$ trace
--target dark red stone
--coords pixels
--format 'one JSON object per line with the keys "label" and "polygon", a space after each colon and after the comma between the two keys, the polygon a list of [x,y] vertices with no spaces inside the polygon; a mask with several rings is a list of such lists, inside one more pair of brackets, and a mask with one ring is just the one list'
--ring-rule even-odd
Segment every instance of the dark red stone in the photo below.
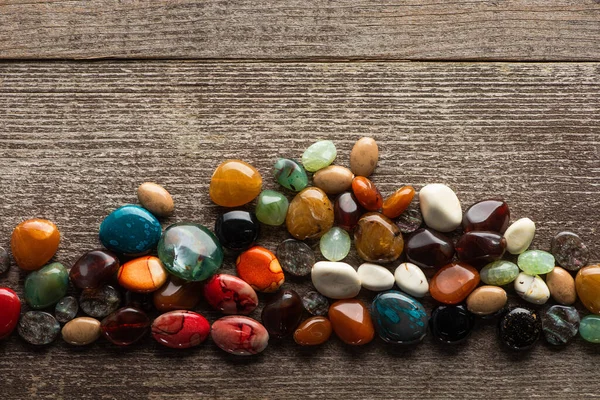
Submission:
{"label": "dark red stone", "polygon": [[500,259],[504,254],[506,246],[506,240],[501,234],[494,232],[487,232],[469,232],[464,234],[458,241],[455,246],[458,258],[462,261],[477,267],[480,267],[490,262]]}
{"label": "dark red stone", "polygon": [[339,227],[348,231],[352,231],[365,211],[359,203],[353,193],[349,192],[346,192],[339,195],[334,202],[334,217],[335,225],[339,226]]}
{"label": "dark red stone", "polygon": [[15,328],[19,320],[21,307],[21,303],[19,297],[12,289],[4,287],[0,287],[0,339],[3,339],[9,336]]}
{"label": "dark red stone", "polygon": [[141,310],[133,307],[124,307],[104,318],[101,324],[102,333],[108,340],[117,345],[123,346],[130,345],[140,340],[147,333],[150,326],[150,320],[146,314]]}
{"label": "dark red stone", "polygon": [[71,269],[69,275],[70,279],[76,287],[81,289],[96,288],[102,285],[111,279],[116,273],[120,266],[119,260],[115,254],[107,250],[94,250],[86,253],[78,259]]}
{"label": "dark red stone", "polygon": [[408,261],[424,268],[439,268],[451,262],[455,252],[454,246],[451,239],[444,235],[435,231],[426,228],[422,228],[414,232],[408,239],[405,246],[406,255]]}
{"label": "dark red stone", "polygon": [[206,318],[199,314],[191,311],[178,310],[169,312],[161,315],[155,319],[152,325],[152,335],[155,340],[166,347],[183,349],[197,346],[206,340],[210,332],[210,325]]}
{"label": "dark red stone", "polygon": [[269,302],[263,309],[261,317],[263,324],[271,337],[280,338],[293,334],[301,321],[303,310],[302,298],[294,290],[283,290],[274,295]]}
{"label": "dark red stone", "polygon": [[510,218],[510,214],[508,206],[506,202],[498,200],[486,200],[473,204],[464,214],[462,224],[464,232],[477,231],[490,231],[504,233],[508,227]]}

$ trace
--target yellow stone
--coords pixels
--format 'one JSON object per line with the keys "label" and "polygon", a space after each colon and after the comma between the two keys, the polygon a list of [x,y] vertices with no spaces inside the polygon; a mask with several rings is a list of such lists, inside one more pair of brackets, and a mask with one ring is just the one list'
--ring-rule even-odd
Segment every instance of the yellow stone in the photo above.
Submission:
{"label": "yellow stone", "polygon": [[240,160],[227,160],[220,164],[214,172],[210,182],[209,193],[212,201],[218,205],[226,207],[235,207],[244,205],[255,199],[261,191],[262,187],[262,178],[260,174],[252,165]]}
{"label": "yellow stone", "polygon": [[320,238],[324,234],[333,226],[334,218],[333,208],[332,204],[323,190],[315,187],[308,187],[296,195],[289,206],[286,218],[286,227],[291,235],[300,240]]}

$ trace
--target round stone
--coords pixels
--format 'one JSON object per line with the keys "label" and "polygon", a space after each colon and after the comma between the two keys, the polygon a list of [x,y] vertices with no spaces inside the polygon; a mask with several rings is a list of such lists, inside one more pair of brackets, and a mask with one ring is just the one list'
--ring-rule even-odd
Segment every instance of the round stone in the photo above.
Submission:
{"label": "round stone", "polygon": [[542,323],[540,318],[535,311],[521,307],[515,307],[510,310],[500,319],[499,326],[499,337],[502,343],[512,350],[526,350],[530,348],[536,343],[540,336],[542,331]]}
{"label": "round stone", "polygon": [[154,339],[159,343],[169,348],[184,349],[198,346],[206,340],[210,332],[210,324],[205,317],[192,311],[176,310],[158,316],[153,322],[151,328],[151,332]]}
{"label": "round stone", "polygon": [[577,271],[581,268],[587,265],[589,258],[589,250],[588,248],[580,237],[574,233],[570,232],[561,232],[552,239],[551,246],[551,251],[558,265],[570,271]]}
{"label": "round stone", "polygon": [[311,277],[313,285],[321,294],[333,299],[348,299],[357,296],[361,288],[361,281],[355,269],[348,264],[341,262],[337,262],[319,261],[313,267],[311,273]]}
{"label": "round stone", "polygon": [[121,266],[117,274],[117,278],[120,285],[124,288],[131,291],[139,293],[149,293],[158,290],[166,281],[168,276],[163,264],[159,258],[152,256],[145,256],[129,261]]}
{"label": "round stone", "polygon": [[581,321],[579,331],[581,337],[585,340],[591,343],[600,343],[600,316],[594,315],[586,315]]}
{"label": "round stone", "polygon": [[203,289],[204,297],[209,304],[215,309],[225,314],[239,314],[246,315],[255,310],[258,305],[258,298],[253,288],[247,283],[241,279],[235,276],[224,274],[216,274],[205,284]]}
{"label": "round stone", "polygon": [[0,339],[3,339],[9,336],[13,331],[17,325],[19,320],[21,308],[21,302],[17,294],[12,289],[5,287],[0,287]]}
{"label": "round stone", "polygon": [[364,263],[358,267],[357,272],[361,281],[362,287],[368,290],[380,292],[391,289],[395,282],[394,275],[386,268],[382,266],[370,263]]}
{"label": "round stone", "polygon": [[454,256],[455,250],[452,240],[445,235],[426,228],[415,231],[406,241],[406,254],[407,260],[416,265],[423,268],[439,268],[451,262]]}
{"label": "round stone", "polygon": [[244,250],[252,246],[257,239],[260,231],[260,225],[255,214],[247,211],[237,210],[224,213],[218,216],[215,223],[215,233],[221,245],[226,248],[237,251]]}
{"label": "round stone", "polygon": [[557,303],[568,306],[574,304],[577,299],[577,295],[575,281],[569,272],[560,267],[555,267],[551,272],[546,275],[546,283],[549,289],[551,296]]}
{"label": "round stone", "polygon": [[137,194],[138,199],[142,206],[156,216],[163,217],[171,215],[174,209],[174,202],[169,192],[163,186],[150,182],[145,182],[138,187]]}
{"label": "round stone", "polygon": [[422,298],[429,293],[429,283],[424,273],[417,265],[410,263],[401,263],[396,269],[394,274],[396,285],[404,292],[414,297]]}
{"label": "round stone", "polygon": [[32,271],[40,269],[43,266],[56,254],[60,240],[60,233],[57,227],[53,222],[43,219],[31,219],[22,222],[16,226],[12,233],[11,240],[11,245],[12,255],[15,261],[20,268],[27,271]]}
{"label": "round stone", "polygon": [[308,184],[308,177],[303,167],[297,162],[294,160],[281,158],[277,160],[274,166],[274,174],[278,183],[288,189],[297,192],[303,190]]}
{"label": "round stone", "polygon": [[460,226],[462,222],[462,211],[460,202],[454,191],[444,184],[427,184],[419,191],[419,201],[423,218],[428,227],[441,232],[451,232]]}
{"label": "round stone", "polygon": [[36,311],[29,311],[22,316],[18,325],[18,332],[19,336],[29,343],[35,345],[46,345],[52,343],[57,337],[60,331],[60,325],[56,319],[50,314],[46,312]]}
{"label": "round stone", "polygon": [[515,281],[514,287],[517,294],[523,299],[531,303],[540,305],[546,303],[550,297],[550,292],[545,282],[538,275],[534,276],[524,273],[520,273]]}
{"label": "round stone", "polygon": [[512,282],[516,279],[520,272],[518,266],[510,261],[503,260],[499,260],[488,264],[480,271],[481,280],[488,285],[503,286]]}
{"label": "round stone", "polygon": [[349,253],[351,245],[351,239],[348,233],[344,230],[338,227],[333,227],[320,238],[320,250],[324,258],[330,261],[339,261],[345,258]]}
{"label": "round stone", "polygon": [[334,221],[337,226],[348,231],[352,231],[364,213],[365,211],[359,203],[353,193],[349,192],[345,192],[337,197],[334,202]]}
{"label": "round stone", "polygon": [[555,266],[555,260],[551,253],[538,250],[528,250],[519,255],[518,260],[518,267],[524,272],[530,275],[546,274],[552,271]]}
{"label": "round stone", "polygon": [[100,286],[114,277],[120,266],[119,258],[113,253],[107,250],[100,249],[87,252],[77,260],[69,272],[69,277],[72,283],[79,289],[95,288]]}
{"label": "round stone", "polygon": [[474,318],[464,305],[458,305],[456,306],[440,306],[433,310],[430,321],[431,331],[435,339],[443,343],[450,344],[460,343],[469,337],[474,325]]}
{"label": "round stone", "polygon": [[405,234],[409,234],[415,232],[422,226],[423,222],[422,213],[421,215],[420,207],[418,203],[413,202],[396,220],[395,218],[395,223],[401,232]]}
{"label": "round stone", "polygon": [[107,316],[116,310],[117,310],[121,302],[121,296],[115,288],[109,285],[106,285],[101,287],[92,289],[85,289],[81,294],[79,300],[79,304],[82,311],[91,317],[102,318]]}
{"label": "round stone", "polygon": [[464,232],[479,231],[490,231],[504,233],[508,227],[510,218],[510,214],[508,206],[506,202],[499,200],[485,200],[476,203],[469,207],[463,216],[462,224]]}
{"label": "round stone", "polygon": [[474,231],[465,233],[457,242],[455,246],[457,257],[462,261],[480,267],[490,262],[500,259],[504,254],[506,245],[506,241],[501,234],[494,232]]}
{"label": "round stone", "polygon": [[257,220],[266,225],[275,226],[281,226],[285,221],[289,206],[289,201],[282,193],[271,190],[263,190],[260,194],[257,200],[255,211]]}
{"label": "round stone", "polygon": [[9,270],[10,266],[10,259],[7,251],[2,247],[0,247],[0,274],[3,274]]}
{"label": "round stone", "polygon": [[495,314],[504,308],[508,300],[507,294],[505,290],[496,286],[481,286],[477,288],[468,296],[466,301],[467,309],[472,313],[479,316],[487,316]]}
{"label": "round stone", "polygon": [[353,299],[349,300],[341,300],[332,304],[329,309],[328,315],[333,330],[341,341],[350,345],[365,345],[373,340],[375,333],[372,320],[367,308],[360,300]]}
{"label": "round stone", "polygon": [[29,306],[35,309],[42,309],[54,305],[67,294],[69,280],[68,272],[62,264],[58,263],[52,263],[37,271],[32,272],[25,278],[24,289],[25,299]]}
{"label": "round stone", "polygon": [[293,239],[287,239],[279,244],[276,251],[277,257],[283,270],[295,276],[306,276],[310,273],[312,268],[315,263],[315,258],[314,251],[304,242]]}
{"label": "round stone", "polygon": [[581,268],[578,273],[575,280],[577,295],[584,306],[591,312],[595,314],[600,314],[600,264]]}
{"label": "round stone", "polygon": [[228,316],[219,319],[212,324],[211,338],[218,347],[231,354],[245,356],[257,354],[265,350],[268,344],[269,339],[269,335],[264,326],[257,321],[251,318],[243,316]]}
{"label": "round stone", "polygon": [[278,259],[270,250],[260,246],[255,246],[244,252],[239,255],[236,262],[237,275],[251,286],[255,290],[266,293],[276,292],[285,281],[284,274]]}
{"label": "round stone", "polygon": [[445,304],[457,304],[463,301],[476,288],[479,283],[480,279],[478,271],[470,265],[458,262],[449,264],[441,268],[432,278],[429,286],[431,295],[436,300]]}
{"label": "round stone", "polygon": [[412,344],[420,342],[425,336],[427,332],[428,316],[422,304],[412,298],[397,291],[390,291],[381,293],[374,298],[371,308],[371,315],[374,323],[375,329],[381,338],[388,343],[399,344]]}
{"label": "round stone", "polygon": [[100,240],[105,247],[110,250],[121,254],[130,255],[140,255],[146,253],[155,248],[161,236],[162,229],[160,224],[154,215],[147,210],[139,206],[133,205],[125,205],[115,210],[104,219],[100,226],[99,236]]}
{"label": "round stone", "polygon": [[314,143],[306,149],[302,156],[302,163],[305,169],[310,172],[315,172],[328,166],[333,162],[337,155],[337,151],[333,142],[329,140],[322,140]]}
{"label": "round stone", "polygon": [[130,345],[140,340],[148,332],[150,325],[150,319],[143,311],[133,307],[124,307],[111,314],[102,320],[101,325],[102,334],[107,339],[114,344],[121,346],[125,346]]}
{"label": "round stone", "polygon": [[383,207],[383,199],[381,193],[373,183],[368,178],[361,176],[356,176],[352,182],[352,190],[358,202],[365,210],[372,211],[377,211]]}
{"label": "round stone", "polygon": [[289,206],[285,222],[289,233],[298,240],[315,239],[319,238],[329,230],[333,225],[334,219],[333,206],[325,193],[321,189],[314,187],[307,187],[295,196]]}
{"label": "round stone", "polygon": [[336,195],[350,189],[354,175],[348,168],[336,165],[332,165],[319,170],[313,176],[313,185],[320,188],[326,193],[330,195]]}
{"label": "round stone", "polygon": [[55,316],[58,322],[65,324],[75,318],[78,312],[79,308],[78,302],[76,298],[71,296],[63,297],[56,305],[55,310]]}
{"label": "round stone", "polygon": [[101,322],[95,319],[88,317],[80,317],[71,320],[65,324],[61,331],[63,340],[69,344],[77,346],[82,346],[90,344],[96,341],[101,335]]}
{"label": "round stone", "polygon": [[353,147],[350,154],[350,166],[352,171],[355,175],[367,177],[371,175],[375,169],[377,165],[379,153],[377,143],[373,138],[367,137],[363,137],[356,142]]}
{"label": "round stone", "polygon": [[262,178],[260,174],[252,165],[240,160],[226,160],[217,167],[211,178],[209,189],[209,194],[213,202],[218,205],[225,207],[236,207],[244,205],[255,199],[260,193],[262,186]]}
{"label": "round stone", "polygon": [[536,228],[534,222],[528,218],[521,218],[508,227],[504,234],[504,238],[506,239],[506,248],[509,253],[514,254],[520,254],[528,249],[535,235]]}
{"label": "round stone", "polygon": [[302,296],[302,302],[305,309],[312,315],[318,316],[322,316],[327,315],[329,307],[329,302],[327,298],[319,293],[315,291],[309,291]]}
{"label": "round stone", "polygon": [[293,334],[296,329],[301,322],[302,316],[304,310],[301,297],[294,290],[282,290],[275,294],[267,303],[264,307],[261,314],[262,323],[271,337],[279,339]]}
{"label": "round stone", "polygon": [[382,209],[382,213],[389,218],[396,218],[400,216],[403,212],[407,210],[413,199],[415,194],[415,189],[411,186],[404,186],[396,191],[386,199],[383,203]]}
{"label": "round stone", "polygon": [[376,212],[372,212],[364,215],[359,221],[354,233],[355,246],[358,254],[363,260],[376,263],[381,262],[391,262],[397,260],[400,256],[404,247],[404,241],[402,235],[395,224],[388,218],[381,214]]}
{"label": "round stone", "polygon": [[543,314],[542,321],[543,331],[547,342],[552,345],[566,345],[576,336],[579,330],[580,322],[580,317],[578,311],[573,307],[555,305],[546,310]]}
{"label": "round stone", "polygon": [[301,346],[311,346],[323,344],[330,338],[332,331],[332,327],[330,322],[326,317],[316,316],[306,320],[300,324],[294,333],[294,341]]}

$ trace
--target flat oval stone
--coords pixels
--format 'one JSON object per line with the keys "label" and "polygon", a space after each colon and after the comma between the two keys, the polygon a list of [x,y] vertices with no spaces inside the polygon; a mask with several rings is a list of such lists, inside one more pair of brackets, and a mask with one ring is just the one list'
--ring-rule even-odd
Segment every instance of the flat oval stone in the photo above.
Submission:
{"label": "flat oval stone", "polygon": [[150,256],[145,256],[130,261],[122,265],[119,270],[117,276],[119,284],[124,288],[131,291],[141,293],[149,293],[157,290],[167,281],[167,273],[161,261],[158,257]]}
{"label": "flat oval stone", "polygon": [[407,260],[416,265],[423,268],[439,268],[451,262],[454,256],[455,250],[452,240],[445,235],[426,228],[415,231],[409,238],[406,243],[406,254]]}
{"label": "flat oval stone", "polygon": [[32,272],[25,278],[24,289],[25,299],[28,305],[35,309],[42,309],[56,304],[59,300],[65,296],[68,289],[68,272],[62,264],[58,263],[52,263],[37,271]]}
{"label": "flat oval stone", "polygon": [[331,165],[316,172],[313,176],[313,184],[328,194],[333,195],[339,194],[349,189],[350,189],[354,175],[348,168],[336,165]]}
{"label": "flat oval stone", "polygon": [[367,177],[371,175],[375,169],[377,165],[379,153],[377,143],[373,138],[367,137],[363,137],[356,142],[353,147],[350,154],[350,164],[352,172],[356,175]]}
{"label": "flat oval stone", "polygon": [[293,239],[286,239],[278,245],[276,252],[278,259],[283,270],[295,276],[307,276],[311,271],[312,267],[315,263],[315,256],[313,250],[304,242]]}
{"label": "flat oval stone", "polygon": [[504,233],[508,227],[510,218],[510,214],[508,206],[506,202],[499,200],[485,200],[476,203],[469,207],[463,216],[462,224],[464,232],[479,231],[490,231]]}
{"label": "flat oval stone", "polygon": [[211,307],[225,314],[238,314],[247,315],[256,309],[258,302],[258,298],[256,293],[250,285],[241,279],[235,276],[224,274],[216,274],[203,286],[204,297]]}
{"label": "flat oval stone", "polygon": [[29,343],[35,345],[46,345],[52,343],[57,337],[60,331],[60,325],[52,315],[46,312],[38,311],[28,311],[21,318],[18,325],[18,332],[19,336]]}
{"label": "flat oval stone", "polygon": [[594,315],[586,315],[581,321],[579,331],[581,337],[585,340],[591,343],[600,343],[600,316]]}
{"label": "flat oval stone", "polygon": [[532,276],[525,273],[520,273],[515,281],[514,287],[517,294],[523,299],[534,304],[545,304],[550,297],[550,292],[545,282],[538,276]]}
{"label": "flat oval stone", "polygon": [[329,302],[327,298],[319,293],[315,291],[309,291],[303,295],[302,300],[303,305],[306,311],[307,311],[312,315],[318,316],[322,316],[327,315],[329,308]]}
{"label": "flat oval stone", "polygon": [[528,249],[535,235],[536,228],[534,222],[528,218],[521,218],[508,227],[504,234],[504,238],[506,239],[506,248],[509,253],[514,254],[520,254]]}
{"label": "flat oval stone", "polygon": [[457,256],[461,261],[478,266],[482,266],[490,262],[500,259],[504,254],[506,246],[506,240],[499,234],[494,232],[473,231],[464,234],[457,242],[455,246]]}
{"label": "flat oval stone", "polygon": [[447,304],[457,304],[463,301],[476,288],[479,283],[480,279],[478,271],[474,268],[466,263],[459,262],[449,264],[441,268],[430,281],[430,292],[432,297],[439,302]]}
{"label": "flat oval stone", "polygon": [[383,340],[389,343],[398,344],[414,344],[420,342],[425,336],[427,332],[428,316],[422,304],[408,296],[396,291],[390,291],[381,293],[374,298],[371,308],[372,317],[376,331]]}
{"label": "flat oval stone", "polygon": [[502,288],[495,286],[482,286],[477,288],[468,296],[466,301],[467,309],[472,313],[479,316],[486,316],[495,314],[506,306],[508,299],[506,291]]}
{"label": "flat oval stone", "polygon": [[402,235],[395,224],[390,219],[379,213],[373,212],[364,215],[359,221],[354,233],[355,246],[358,254],[363,260],[370,262],[391,262],[397,260],[400,256],[404,247],[404,241]]}
{"label": "flat oval stone", "polygon": [[423,218],[421,213],[419,204],[414,202],[396,219],[395,218],[395,223],[399,229],[402,233],[407,234],[412,233],[416,231],[422,226],[423,222]]}
{"label": "flat oval stone", "polygon": [[352,182],[352,190],[358,202],[365,210],[372,211],[378,211],[383,205],[383,199],[381,193],[373,183],[368,178],[361,176],[356,176]]}
{"label": "flat oval stone", "polygon": [[294,333],[294,341],[301,346],[311,346],[323,344],[330,338],[332,331],[332,327],[330,322],[326,317],[316,316],[303,321],[298,327]]}
{"label": "flat oval stone", "polygon": [[352,300],[340,300],[331,305],[328,313],[332,328],[340,340],[349,345],[365,345],[373,340],[375,332],[369,311],[360,300],[350,299]]}
{"label": "flat oval stone", "polygon": [[546,275],[546,283],[549,289],[551,296],[557,303],[568,306],[574,304],[577,299],[577,293],[574,279],[568,271],[560,267],[555,267],[551,272]]}
{"label": "flat oval stone", "polygon": [[322,236],[320,240],[320,250],[323,257],[330,261],[339,261],[345,258],[348,254],[350,250],[352,241],[348,233],[344,230],[338,227],[332,227],[329,231]]}
{"label": "flat oval stone", "polygon": [[223,350],[231,354],[246,356],[260,353],[267,347],[269,339],[269,335],[264,326],[257,321],[248,317],[242,316],[228,316],[219,319],[213,323],[211,336],[216,345]]}
{"label": "flat oval stone", "polygon": [[11,245],[12,255],[15,261],[20,268],[27,271],[32,271],[40,269],[43,266],[53,257],[58,249],[60,238],[60,233],[57,227],[53,222],[43,219],[29,219],[18,224],[13,230],[11,238]]}
{"label": "flat oval stone", "polygon": [[443,343],[450,344],[454,344],[462,342],[470,335],[474,325],[474,317],[464,305],[448,306],[439,306],[433,310],[430,321],[431,330],[434,338]]}
{"label": "flat oval stone", "polygon": [[71,320],[64,325],[61,332],[63,340],[69,344],[77,346],[84,346],[94,342],[102,335],[101,325],[100,321],[89,317],[80,317]]}
{"label": "flat oval stone", "polygon": [[444,184],[427,184],[419,191],[419,201],[423,218],[428,227],[441,232],[449,232],[454,230],[460,226],[462,222],[462,211],[460,202],[454,191]]}
{"label": "flat oval stone", "polygon": [[274,174],[278,183],[288,189],[297,192],[303,190],[308,184],[308,177],[305,170],[299,163],[294,160],[290,159],[279,158],[274,166]]}
{"label": "flat oval stone", "polygon": [[263,190],[260,194],[257,200],[255,209],[256,217],[262,224],[273,226],[281,226],[285,221],[289,207],[289,201],[282,193],[271,190]]}
{"label": "flat oval stone", "polygon": [[285,222],[289,233],[298,240],[313,239],[319,238],[329,230],[333,225],[334,219],[333,210],[333,206],[325,193],[321,189],[314,187],[307,187],[295,196],[289,206]]}
{"label": "flat oval stone", "polygon": [[117,310],[121,302],[121,295],[115,288],[109,285],[106,285],[101,287],[92,289],[84,289],[80,296],[79,301],[80,307],[83,312],[92,317],[99,318],[105,317]]}
{"label": "flat oval stone", "polygon": [[421,269],[417,265],[410,263],[401,263],[396,269],[394,274],[396,285],[404,292],[414,297],[422,298],[429,293],[429,284],[425,275]]}
{"label": "flat oval stone", "polygon": [[158,316],[153,322],[151,328],[152,337],[159,343],[169,348],[182,349],[198,346],[206,340],[210,332],[210,324],[205,317],[192,311],[176,310]]}
{"label": "flat oval stone", "polygon": [[19,320],[21,308],[21,302],[17,294],[12,289],[5,287],[0,287],[0,339],[4,339],[10,335],[16,327]]}
{"label": "flat oval stone", "polygon": [[156,309],[161,312],[180,310],[193,310],[199,302],[202,296],[203,283],[199,282],[189,282],[174,276],[169,276],[168,280],[163,286],[153,293],[153,303]]}
{"label": "flat oval stone", "polygon": [[262,310],[261,317],[263,325],[266,329],[270,336],[279,339],[293,334],[295,330],[301,322],[302,316],[304,310],[301,297],[294,290],[282,290],[275,294],[267,303]]}
{"label": "flat oval stone", "polygon": [[330,298],[337,299],[348,299],[357,296],[361,288],[361,281],[358,274],[354,268],[347,263],[337,262],[319,261],[313,267],[311,273],[312,282],[317,291]]}
{"label": "flat oval stone", "polygon": [[181,222],[169,226],[165,231],[158,245],[158,256],[168,272],[183,279],[190,281],[202,281],[208,279],[221,267],[224,255],[222,248],[214,234],[201,224]]}
{"label": "flat oval stone", "polygon": [[600,264],[597,264],[580,269],[575,279],[577,295],[584,306],[593,313],[600,314]]}
{"label": "flat oval stone", "polygon": [[3,274],[9,270],[10,266],[10,260],[7,250],[2,247],[0,247],[0,274]]}
{"label": "flat oval stone", "polygon": [[56,304],[55,309],[55,317],[59,323],[67,323],[76,317],[79,310],[78,302],[76,298],[71,296],[68,296],[63,298]]}
{"label": "flat oval stone", "polygon": [[117,253],[128,255],[141,255],[155,248],[161,237],[162,229],[160,224],[154,215],[147,210],[139,206],[133,205],[126,205],[117,209],[108,215],[103,221],[100,226],[99,237],[102,244],[108,249]]}
{"label": "flat oval stone", "polygon": [[561,232],[552,239],[551,246],[551,251],[558,265],[570,271],[577,271],[581,268],[587,265],[589,258],[589,250],[588,248],[580,237],[574,233],[570,232]]}
{"label": "flat oval stone", "polygon": [[580,317],[578,312],[574,307],[570,307],[555,305],[546,310],[543,315],[542,318],[543,331],[547,342],[552,345],[566,345],[577,335],[580,325]]}
{"label": "flat oval stone", "polygon": [[503,260],[499,260],[487,264],[480,272],[481,280],[488,285],[503,286],[512,282],[516,279],[520,272],[518,266],[510,261]]}
{"label": "flat oval stone", "polygon": [[163,217],[171,215],[174,210],[174,203],[171,195],[163,186],[150,182],[145,182],[140,185],[137,190],[137,197],[142,206],[153,214],[158,217]]}
{"label": "flat oval stone", "polygon": [[354,194],[350,192],[346,192],[337,197],[334,202],[334,221],[337,226],[348,231],[352,231],[364,213],[366,212],[359,203]]}
{"label": "flat oval stone", "polygon": [[555,266],[555,260],[551,253],[539,250],[528,250],[519,255],[518,260],[518,267],[524,272],[530,275],[545,274],[551,272]]}
{"label": "flat oval stone", "polygon": [[368,290],[375,291],[383,291],[391,289],[395,282],[394,276],[387,268],[371,263],[364,263],[358,267],[357,273],[361,282],[362,287]]}
{"label": "flat oval stone", "polygon": [[333,142],[329,140],[322,140],[314,143],[306,149],[302,156],[302,163],[305,169],[310,172],[315,172],[328,166],[333,162],[337,155],[337,151]]}
{"label": "flat oval stone", "polygon": [[415,194],[415,189],[411,186],[404,186],[396,191],[391,195],[383,202],[382,209],[382,213],[389,218],[393,219],[399,217],[403,212],[407,210],[413,199]]}
{"label": "flat oval stone", "polygon": [[542,331],[542,324],[541,319],[535,311],[521,307],[515,307],[510,310],[500,319],[499,326],[499,336],[502,343],[512,350],[526,350],[530,348],[536,343],[540,336]]}
{"label": "flat oval stone", "polygon": [[111,314],[102,320],[101,325],[102,334],[107,339],[114,344],[121,346],[125,346],[130,345],[138,341],[145,336],[149,329],[150,325],[150,320],[146,314],[141,310],[131,307],[124,307]]}
{"label": "flat oval stone", "polygon": [[255,214],[247,211],[239,210],[234,210],[219,215],[216,220],[215,225],[215,233],[221,245],[226,248],[237,251],[241,251],[251,247],[258,238],[260,230],[260,225]]}
{"label": "flat oval stone", "polygon": [[261,191],[262,187],[262,178],[258,170],[248,163],[240,160],[226,160],[217,167],[212,175],[209,187],[209,194],[213,202],[218,205],[225,207],[236,207],[244,205],[255,199]]}
{"label": "flat oval stone", "polygon": [[239,255],[236,262],[237,275],[254,289],[260,292],[269,293],[277,291],[285,281],[284,273],[278,260],[274,253],[263,247],[259,246],[255,246]]}
{"label": "flat oval stone", "polygon": [[69,277],[72,283],[79,289],[95,288],[100,286],[114,277],[120,266],[119,260],[115,254],[107,250],[100,249],[87,252],[77,260],[69,272]]}

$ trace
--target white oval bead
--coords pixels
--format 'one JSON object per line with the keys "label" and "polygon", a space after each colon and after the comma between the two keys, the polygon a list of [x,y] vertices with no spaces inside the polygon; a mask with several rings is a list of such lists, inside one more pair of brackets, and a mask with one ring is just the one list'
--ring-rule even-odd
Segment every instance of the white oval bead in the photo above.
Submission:
{"label": "white oval bead", "polygon": [[428,227],[441,232],[448,232],[452,231],[460,226],[462,222],[462,211],[460,202],[454,191],[444,184],[427,184],[419,191],[419,201],[423,218]]}
{"label": "white oval bead", "polygon": [[544,281],[538,276],[532,276],[524,273],[520,273],[514,283],[515,290],[521,298],[531,303],[540,305],[546,303],[551,295],[548,287]]}
{"label": "white oval bead", "polygon": [[401,263],[396,269],[394,274],[396,283],[401,290],[412,296],[422,298],[429,292],[429,285],[426,277],[422,270],[417,265],[410,263]]}
{"label": "white oval bead", "polygon": [[357,272],[361,281],[361,285],[366,289],[373,291],[383,291],[391,289],[393,286],[395,281],[394,276],[387,268],[371,263],[363,263],[359,267]]}
{"label": "white oval bead", "polygon": [[536,227],[534,222],[528,218],[521,218],[510,225],[503,235],[506,240],[507,246],[506,248],[509,253],[514,254],[520,254],[526,251],[529,247],[535,235]]}
{"label": "white oval bead", "polygon": [[312,282],[317,291],[327,297],[334,299],[347,299],[355,297],[360,292],[361,286],[361,281],[358,274],[354,268],[347,263],[339,262],[320,261],[315,264],[311,271],[311,276]]}

